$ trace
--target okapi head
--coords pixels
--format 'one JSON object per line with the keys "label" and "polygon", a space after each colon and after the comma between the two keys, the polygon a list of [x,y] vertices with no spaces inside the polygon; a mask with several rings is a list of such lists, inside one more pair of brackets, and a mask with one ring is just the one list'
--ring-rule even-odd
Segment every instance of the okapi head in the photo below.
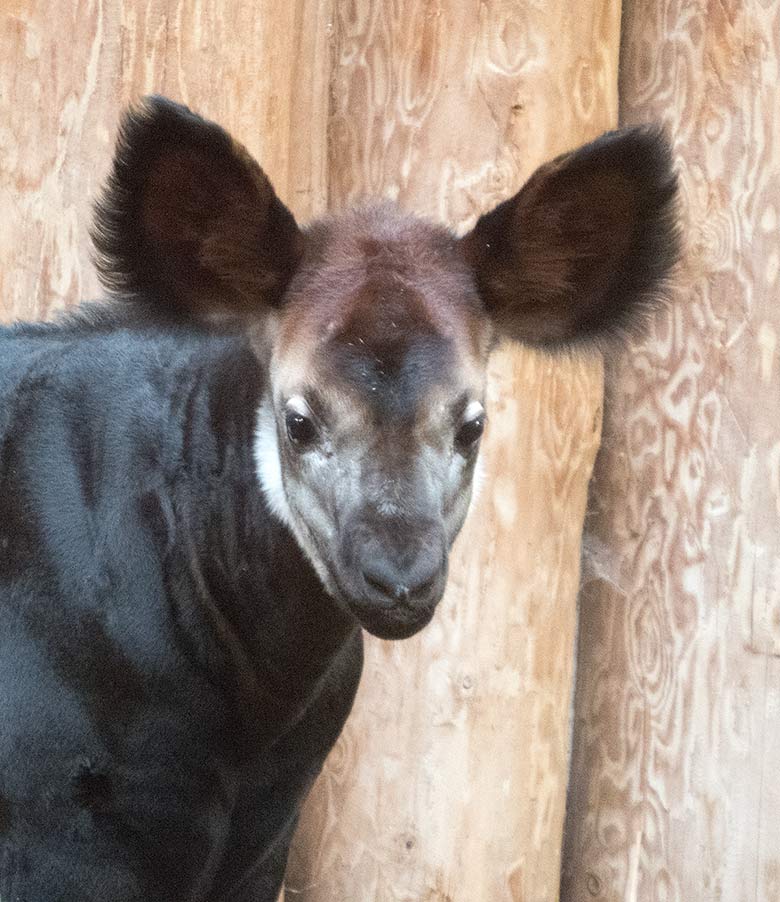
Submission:
{"label": "okapi head", "polygon": [[125,117],[109,184],[98,209],[94,233],[101,275],[108,288],[183,317],[232,316],[247,330],[267,376],[265,396],[257,398],[256,471],[271,509],[290,528],[330,594],[374,634],[390,639],[409,636],[429,621],[445,586],[448,552],[465,518],[485,417],[485,368],[490,348],[499,337],[551,349],[596,342],[629,326],[656,294],[677,255],[674,203],[676,188],[669,149],[658,131],[641,127],[615,132],[541,167],[516,195],[480,219],[464,238],[384,204],[334,215],[301,230],[257,163],[221,128],[166,100],[152,97]]}

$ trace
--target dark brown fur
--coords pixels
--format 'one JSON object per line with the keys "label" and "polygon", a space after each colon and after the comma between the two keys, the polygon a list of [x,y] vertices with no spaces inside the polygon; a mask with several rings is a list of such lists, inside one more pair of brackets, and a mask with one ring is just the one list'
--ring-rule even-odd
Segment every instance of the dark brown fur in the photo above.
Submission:
{"label": "dark brown fur", "polygon": [[659,129],[638,127],[607,134],[581,149],[562,156],[540,168],[517,194],[483,217],[462,243],[464,254],[476,272],[480,292],[501,333],[531,345],[554,347],[577,341],[598,341],[642,323],[641,313],[657,303],[659,290],[679,255],[676,207],[677,186],[669,147]]}

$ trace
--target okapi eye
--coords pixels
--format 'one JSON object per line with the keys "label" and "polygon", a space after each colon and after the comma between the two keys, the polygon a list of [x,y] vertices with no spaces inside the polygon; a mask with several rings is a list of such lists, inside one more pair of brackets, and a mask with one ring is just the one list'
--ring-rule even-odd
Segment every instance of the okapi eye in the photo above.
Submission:
{"label": "okapi eye", "polygon": [[318,430],[312,418],[301,409],[306,404],[294,402],[298,399],[293,399],[288,403],[285,415],[285,423],[288,438],[292,444],[299,448],[306,448],[315,442],[318,436]]}
{"label": "okapi eye", "polygon": [[468,452],[479,440],[483,434],[485,422],[485,413],[482,405],[477,402],[473,402],[466,411],[467,418],[458,429],[455,438],[455,443],[459,451],[463,453]]}

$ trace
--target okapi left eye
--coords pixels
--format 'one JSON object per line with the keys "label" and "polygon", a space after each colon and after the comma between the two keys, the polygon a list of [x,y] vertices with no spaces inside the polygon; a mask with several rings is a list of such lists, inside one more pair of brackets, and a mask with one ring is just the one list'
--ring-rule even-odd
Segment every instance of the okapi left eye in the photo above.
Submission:
{"label": "okapi left eye", "polygon": [[296,410],[288,410],[285,417],[286,429],[288,437],[291,443],[300,448],[313,444],[317,437],[317,430],[315,424],[310,418]]}
{"label": "okapi left eye", "polygon": [[455,437],[455,441],[458,448],[461,452],[466,452],[472,448],[482,436],[484,429],[485,420],[484,411],[482,413],[463,423],[458,430]]}

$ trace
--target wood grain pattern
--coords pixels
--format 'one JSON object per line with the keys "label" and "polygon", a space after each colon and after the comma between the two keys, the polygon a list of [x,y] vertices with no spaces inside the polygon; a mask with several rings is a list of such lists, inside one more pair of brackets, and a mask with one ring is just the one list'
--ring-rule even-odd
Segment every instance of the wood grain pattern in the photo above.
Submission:
{"label": "wood grain pattern", "polygon": [[[85,224],[102,169],[106,164],[112,85],[119,53],[104,38],[109,31],[118,35],[119,11],[80,1],[62,9],[55,23],[50,20],[50,4],[19,2],[4,3],[0,20],[0,77],[2,108],[0,119],[0,206],[3,218],[0,240],[0,314],[5,320],[18,316],[43,316],[77,298],[94,294],[97,282],[87,264],[89,252]],[[103,155],[94,149],[104,147]]]}
{"label": "wood grain pattern", "polygon": [[[553,359],[506,350],[492,360],[484,490],[457,545],[447,595],[433,624],[418,637],[400,645],[369,641],[365,674],[355,712],[305,811],[288,872],[287,898],[324,902],[351,900],[454,902],[551,902],[557,895],[568,756],[568,722],[581,526],[586,487],[600,432],[601,370],[597,361]],[[382,195],[462,229],[481,212],[510,195],[540,162],[615,124],[618,10],[614,3],[588,1],[573,20],[565,4],[421,2],[335,4],[329,181],[331,206],[337,207],[369,195]]]}
{"label": "wood grain pattern", "polygon": [[6,0],[0,9],[0,208],[4,214],[0,240],[0,318],[43,316],[101,292],[90,260],[88,233],[92,203],[108,168],[119,116],[125,105],[145,93],[162,93],[186,103],[235,133],[261,161],[293,212],[305,219],[324,211],[327,197],[326,172],[328,97],[328,2],[296,0],[280,4],[267,0],[253,4],[212,0],[149,0],[143,3],[115,0],[80,0],[52,11],[51,4],[32,0]]}
{"label": "wood grain pattern", "polygon": [[779,572],[780,568],[780,368],[778,364],[780,237],[780,2],[769,0],[678,2],[627,2],[621,68],[621,115],[626,122],[662,119],[674,138],[682,180],[689,249],[671,310],[658,319],[654,335],[620,360],[593,489],[586,547],[592,551],[589,583],[582,600],[575,743],[563,889],[564,899],[766,902],[780,898],[780,717]]}
{"label": "wood grain pattern", "polygon": [[[482,211],[508,196],[539,162],[615,124],[619,6],[609,0],[584,0],[574,18],[564,2],[421,0],[263,0],[257,3],[209,0],[79,0],[69,5],[5,0],[0,11],[0,318],[44,316],[99,291],[89,260],[87,229],[93,197],[107,169],[119,111],[134,97],[154,90],[186,102],[234,132],[261,161],[287,203],[303,218],[371,194],[395,197],[409,208],[464,229]],[[548,902],[556,893],[568,752],[568,718],[580,533],[587,483],[599,436],[601,373],[596,361],[551,359],[503,351],[492,360],[485,486],[457,550],[449,593],[436,622],[416,641],[395,645],[371,643],[358,710],[303,817],[301,835],[290,869],[288,900],[515,900]]]}

